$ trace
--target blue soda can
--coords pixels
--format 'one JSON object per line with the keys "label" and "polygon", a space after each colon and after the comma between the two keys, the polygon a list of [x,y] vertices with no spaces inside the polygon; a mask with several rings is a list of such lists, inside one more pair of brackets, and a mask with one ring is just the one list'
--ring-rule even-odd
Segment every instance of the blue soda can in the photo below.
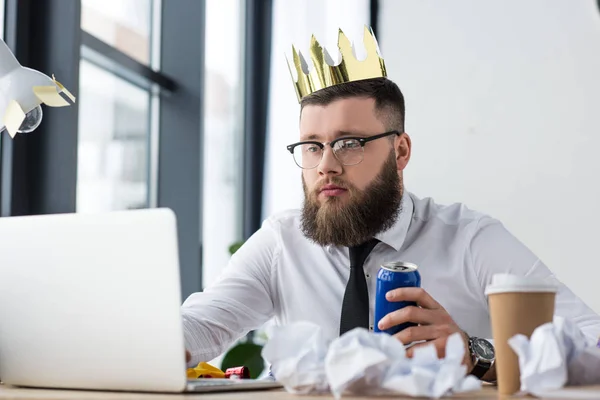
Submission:
{"label": "blue soda can", "polygon": [[374,332],[383,332],[391,335],[395,334],[408,327],[417,325],[409,322],[395,326],[383,331],[379,330],[378,323],[383,317],[392,312],[408,306],[416,306],[416,302],[408,302],[404,301],[398,302],[391,302],[386,299],[386,293],[391,290],[404,287],[420,287],[421,283],[421,278],[416,265],[408,262],[392,262],[386,263],[381,266],[377,276],[375,304],[375,321]]}

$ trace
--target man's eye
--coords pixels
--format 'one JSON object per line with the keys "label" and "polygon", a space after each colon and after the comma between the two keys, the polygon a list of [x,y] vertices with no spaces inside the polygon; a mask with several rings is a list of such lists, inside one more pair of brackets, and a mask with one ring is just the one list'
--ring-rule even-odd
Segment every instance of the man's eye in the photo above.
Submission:
{"label": "man's eye", "polygon": [[342,149],[351,150],[355,149],[358,147],[360,147],[360,143],[354,140],[350,140],[342,142],[342,146],[341,144]]}
{"label": "man's eye", "polygon": [[321,149],[319,147],[315,145],[310,145],[312,146],[308,146],[306,149],[307,152],[311,152],[312,153],[317,152]]}

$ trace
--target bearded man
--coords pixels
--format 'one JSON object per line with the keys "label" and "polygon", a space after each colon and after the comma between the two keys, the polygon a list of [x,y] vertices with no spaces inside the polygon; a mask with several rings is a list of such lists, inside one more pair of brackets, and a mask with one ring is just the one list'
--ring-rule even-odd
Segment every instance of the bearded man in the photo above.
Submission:
{"label": "bearded man", "polygon": [[[301,321],[309,321],[321,326],[326,337],[332,339],[356,327],[385,329],[408,322],[416,324],[394,335],[404,344],[420,341],[435,344],[439,356],[443,356],[447,337],[458,331],[464,336],[467,369],[481,380],[495,380],[492,337],[485,289],[494,274],[505,273],[536,277],[554,282],[559,288],[556,301],[556,314],[574,320],[592,343],[600,336],[600,317],[559,281],[543,263],[496,219],[458,204],[443,206],[428,198],[420,198],[404,188],[403,172],[411,158],[411,139],[404,130],[405,104],[400,88],[382,73],[379,77],[325,84],[309,93],[298,92],[301,106],[299,141],[286,147],[302,172],[304,203],[302,209],[283,212],[268,218],[261,227],[234,255],[217,281],[203,292],[191,295],[182,306],[186,346],[189,366],[212,359],[226,350],[234,341],[272,318],[280,325]],[[418,306],[405,308],[374,321],[374,302],[377,272],[382,263],[404,261],[417,264],[423,287],[399,289],[389,293],[389,301],[414,301]]]}

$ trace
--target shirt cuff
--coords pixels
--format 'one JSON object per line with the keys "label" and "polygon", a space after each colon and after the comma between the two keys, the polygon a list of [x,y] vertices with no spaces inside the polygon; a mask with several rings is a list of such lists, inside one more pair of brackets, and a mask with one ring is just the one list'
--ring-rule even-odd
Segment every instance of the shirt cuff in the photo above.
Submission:
{"label": "shirt cuff", "polygon": [[204,332],[206,328],[200,325],[192,318],[183,315],[182,318],[185,348],[190,354],[191,358],[187,365],[188,368],[194,368],[201,362],[213,359],[218,356],[220,352],[220,348],[214,344],[214,339],[208,336]]}

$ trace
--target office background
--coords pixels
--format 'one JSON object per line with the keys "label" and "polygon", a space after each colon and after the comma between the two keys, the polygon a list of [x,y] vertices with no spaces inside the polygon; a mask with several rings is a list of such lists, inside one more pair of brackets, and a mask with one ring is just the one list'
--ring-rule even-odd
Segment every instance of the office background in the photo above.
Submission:
{"label": "office background", "polygon": [[229,246],[250,236],[269,214],[302,204],[300,173],[284,146],[297,139],[299,109],[285,60],[293,44],[305,50],[313,32],[329,49],[335,46],[338,28],[360,43],[364,24],[374,28],[391,78],[397,82],[407,98],[406,126],[415,146],[405,179],[407,189],[422,197],[432,196],[441,203],[461,202],[498,218],[598,313],[600,302],[596,287],[600,279],[600,262],[596,251],[600,221],[600,185],[596,183],[600,167],[597,110],[600,100],[600,14],[596,0],[415,1],[371,0],[0,0],[0,33],[23,65],[54,75],[79,98],[75,105],[64,109],[45,109],[42,124],[33,134],[0,137],[0,212],[1,216],[70,212],[92,212],[164,206],[172,208],[178,215],[183,297],[213,282],[229,258]]}

